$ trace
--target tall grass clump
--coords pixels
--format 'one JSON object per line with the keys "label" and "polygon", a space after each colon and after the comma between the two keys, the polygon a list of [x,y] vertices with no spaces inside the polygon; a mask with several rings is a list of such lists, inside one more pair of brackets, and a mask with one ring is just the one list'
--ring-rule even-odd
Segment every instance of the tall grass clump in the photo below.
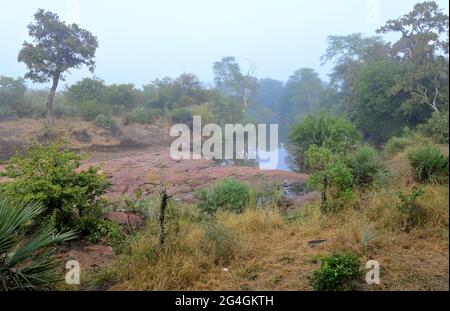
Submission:
{"label": "tall grass clump", "polygon": [[441,183],[448,181],[449,171],[449,159],[447,154],[446,156],[438,145],[430,144],[425,144],[413,148],[407,153],[410,164],[414,171],[415,179],[420,182],[428,182]]}
{"label": "tall grass clump", "polygon": [[384,168],[383,163],[380,157],[378,152],[372,147],[368,145],[363,145],[358,147],[347,155],[346,159],[346,163],[350,170],[352,174],[355,185],[362,186],[372,184],[376,179],[382,173]]}
{"label": "tall grass clump", "polygon": [[242,213],[247,206],[250,196],[250,189],[246,184],[233,178],[226,178],[216,183],[211,189],[201,189],[196,192],[195,195],[198,201],[198,208],[205,213],[212,214],[219,210],[236,212],[237,213]]}

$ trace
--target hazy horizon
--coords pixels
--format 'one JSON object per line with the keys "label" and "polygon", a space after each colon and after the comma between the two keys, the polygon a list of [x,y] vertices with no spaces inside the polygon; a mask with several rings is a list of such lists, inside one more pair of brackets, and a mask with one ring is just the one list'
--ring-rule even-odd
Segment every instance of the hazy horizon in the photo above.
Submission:
{"label": "hazy horizon", "polygon": [[[101,1],[69,0],[65,1],[39,0],[33,2],[22,0],[13,1],[0,0],[0,26],[3,30],[0,35],[3,45],[0,51],[0,75],[16,77],[23,76],[26,70],[25,65],[17,62],[17,54],[25,40],[29,41],[26,27],[33,19],[33,15],[39,7],[57,13],[63,21],[79,23],[81,27],[90,31],[98,38],[99,46],[96,55],[97,63],[95,75],[109,83],[133,83],[139,87],[157,78],[173,77],[185,72],[194,73],[204,82],[213,83],[212,64],[224,56],[235,56],[244,69],[251,61],[256,67],[255,75],[259,78],[269,77],[285,82],[296,69],[307,67],[314,68],[325,81],[331,65],[321,66],[319,57],[325,51],[327,35],[345,35],[358,32],[368,35],[375,35],[375,30],[387,20],[398,17],[410,11],[417,0],[392,1],[386,0],[349,0],[345,6],[335,1],[297,1],[293,0],[277,1],[216,1],[196,0],[187,2],[179,0],[161,1],[129,1],[126,5],[118,1]],[[80,70],[73,70],[61,84],[70,84],[82,78],[93,76],[84,68]],[[437,0],[438,5],[448,13],[448,1]],[[29,87],[38,88],[47,85],[29,83]],[[390,36],[387,41],[397,38]]]}

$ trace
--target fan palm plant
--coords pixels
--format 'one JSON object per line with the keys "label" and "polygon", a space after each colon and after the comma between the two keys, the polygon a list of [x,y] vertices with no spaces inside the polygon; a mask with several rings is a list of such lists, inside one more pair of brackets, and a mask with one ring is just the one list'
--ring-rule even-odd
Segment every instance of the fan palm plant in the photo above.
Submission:
{"label": "fan palm plant", "polygon": [[57,243],[67,241],[74,238],[77,235],[73,232],[57,233],[54,228],[50,223],[45,223],[38,225],[34,223],[35,218],[44,211],[44,206],[39,203],[33,203],[22,201],[16,201],[8,199],[0,199],[0,289],[7,290],[31,290],[43,287],[60,279],[56,272],[58,261],[53,257],[54,253],[53,245]]}

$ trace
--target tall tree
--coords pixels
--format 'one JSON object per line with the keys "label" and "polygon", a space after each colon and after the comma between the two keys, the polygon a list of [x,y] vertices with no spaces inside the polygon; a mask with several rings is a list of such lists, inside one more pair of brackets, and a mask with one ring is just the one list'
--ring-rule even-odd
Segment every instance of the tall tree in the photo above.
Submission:
{"label": "tall tree", "polygon": [[393,93],[407,90],[411,92],[413,96],[410,105],[419,104],[424,104],[432,111],[439,111],[448,107],[448,62],[448,46],[449,16],[444,13],[433,0],[415,4],[412,11],[396,19],[388,20],[385,25],[377,30],[378,33],[382,33],[395,32],[401,34],[401,38],[393,44],[393,51],[401,57],[402,62],[407,65],[408,70],[404,78],[398,81],[397,85],[392,89]]}
{"label": "tall tree", "polygon": [[73,68],[79,68],[85,64],[92,73],[95,67],[95,52],[98,46],[97,38],[88,31],[80,28],[77,24],[67,24],[59,19],[58,15],[40,8],[34,16],[35,22],[28,25],[29,35],[33,39],[33,43],[24,42],[23,46],[18,55],[18,61],[26,64],[28,71],[24,77],[38,83],[52,82],[52,86],[48,97],[46,117],[49,125],[54,124],[53,109],[53,100],[60,80],[64,80],[64,74]]}
{"label": "tall tree", "polygon": [[368,37],[363,37],[359,32],[344,36],[330,36],[327,38],[328,46],[325,52],[321,57],[322,65],[331,62],[334,66],[330,75],[331,81],[331,85],[337,89],[345,96],[350,98],[358,74],[365,65],[379,61],[386,60],[390,55],[390,46],[383,41],[381,37],[376,36]]}
{"label": "tall tree", "polygon": [[214,75],[215,75],[214,80],[216,87],[221,93],[227,96],[236,96],[241,98],[245,110],[247,109],[250,96],[255,92],[257,80],[253,75],[254,73],[254,65],[251,63],[246,72],[242,73],[239,64],[234,57],[224,57],[219,61],[214,63],[213,67]]}

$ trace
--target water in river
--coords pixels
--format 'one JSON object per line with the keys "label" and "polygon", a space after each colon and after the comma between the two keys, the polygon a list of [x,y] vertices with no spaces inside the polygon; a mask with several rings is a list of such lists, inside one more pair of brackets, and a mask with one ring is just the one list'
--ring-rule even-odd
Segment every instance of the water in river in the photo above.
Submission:
{"label": "water in river", "polygon": [[[293,158],[282,142],[278,149],[273,152],[278,152],[278,164],[276,167],[277,170],[282,170],[299,172],[299,169],[293,160]],[[220,161],[220,165],[224,165],[224,166],[228,165],[247,166],[257,166],[261,168],[265,167],[265,161],[261,160],[257,154],[257,159],[255,160],[246,159],[242,160],[226,160]]]}

